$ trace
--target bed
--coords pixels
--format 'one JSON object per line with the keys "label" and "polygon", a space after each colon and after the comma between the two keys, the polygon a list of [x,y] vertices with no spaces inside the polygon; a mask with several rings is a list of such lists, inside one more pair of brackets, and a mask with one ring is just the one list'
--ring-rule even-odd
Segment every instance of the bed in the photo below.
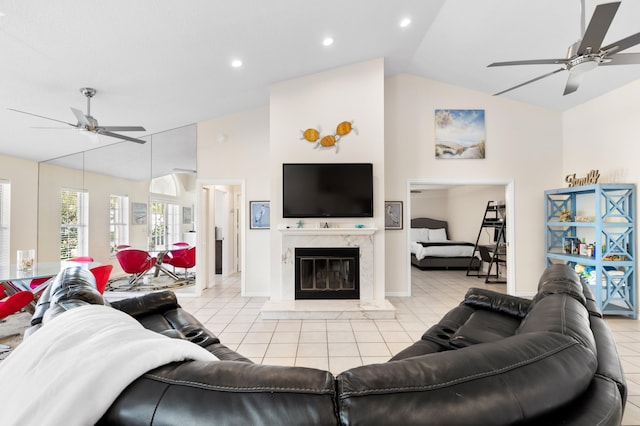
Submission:
{"label": "bed", "polygon": [[481,264],[480,259],[474,256],[474,244],[468,242],[452,241],[448,239],[448,222],[430,218],[416,218],[411,220],[410,234],[411,238],[411,264],[422,270],[431,269],[467,269],[471,264],[471,269],[478,270]]}

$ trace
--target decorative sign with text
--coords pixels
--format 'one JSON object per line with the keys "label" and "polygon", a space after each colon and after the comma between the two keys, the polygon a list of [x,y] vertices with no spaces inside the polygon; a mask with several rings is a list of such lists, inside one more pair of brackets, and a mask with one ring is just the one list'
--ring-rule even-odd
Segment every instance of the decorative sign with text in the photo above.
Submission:
{"label": "decorative sign with text", "polygon": [[571,187],[587,185],[593,184],[597,184],[599,179],[600,175],[598,170],[591,170],[586,177],[577,178],[575,173],[571,175],[566,176],[565,180],[569,185],[567,186]]}

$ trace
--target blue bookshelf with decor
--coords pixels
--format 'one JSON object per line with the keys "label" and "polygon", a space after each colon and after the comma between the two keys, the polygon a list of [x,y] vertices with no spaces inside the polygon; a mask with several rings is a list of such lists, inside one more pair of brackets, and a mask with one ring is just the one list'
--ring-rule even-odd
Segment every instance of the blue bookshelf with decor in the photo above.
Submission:
{"label": "blue bookshelf with decor", "polygon": [[598,305],[605,315],[619,315],[637,319],[636,272],[636,230],[635,221],[636,211],[635,186],[631,184],[592,184],[581,186],[549,190],[545,191],[545,254],[547,266],[553,263],[570,264],[581,276],[590,287]]}

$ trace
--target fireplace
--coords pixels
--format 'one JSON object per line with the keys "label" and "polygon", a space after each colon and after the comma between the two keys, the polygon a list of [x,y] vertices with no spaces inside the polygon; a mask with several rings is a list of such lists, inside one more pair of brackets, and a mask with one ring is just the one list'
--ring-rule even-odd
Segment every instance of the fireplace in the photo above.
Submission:
{"label": "fireplace", "polygon": [[329,248],[321,247],[295,248],[295,299],[360,299],[359,248],[355,247],[335,247]]}

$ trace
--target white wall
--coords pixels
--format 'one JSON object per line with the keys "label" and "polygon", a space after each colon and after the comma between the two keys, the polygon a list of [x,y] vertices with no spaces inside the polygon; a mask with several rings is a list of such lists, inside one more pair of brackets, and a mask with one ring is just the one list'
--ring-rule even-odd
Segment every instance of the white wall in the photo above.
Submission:
{"label": "white wall", "polygon": [[[410,218],[431,218],[441,220],[447,220],[448,208],[448,193],[447,189],[431,189],[427,190],[421,190],[421,192],[411,194],[410,212]],[[410,229],[410,220],[405,226]],[[403,207],[408,208],[408,206]]]}
{"label": "white wall", "polygon": [[[560,113],[410,75],[403,74],[387,78],[385,82],[385,197],[389,200],[401,200],[406,203],[407,179],[441,180],[444,184],[462,181],[513,181],[515,189],[514,211],[515,215],[514,243],[516,256],[515,275],[515,288],[518,295],[535,292],[538,278],[544,267],[544,246],[543,191],[556,185],[562,169],[562,117]],[[462,109],[484,109],[486,121],[486,158],[482,160],[435,160],[434,155],[434,110],[443,108]],[[386,233],[386,293],[402,295],[407,293],[409,252],[406,248],[406,230]]]}
{"label": "white wall", "polygon": [[[373,164],[374,184],[374,227],[384,230],[383,212],[384,206],[385,159],[384,138],[384,65],[382,59],[378,59],[332,70],[276,84],[271,87],[270,106],[271,224],[271,298],[282,299],[282,280],[281,265],[282,235],[275,229],[278,223],[282,223],[282,164],[300,162],[357,162]],[[301,139],[301,130],[320,127],[322,135],[332,134],[341,121],[352,121],[359,134],[351,133],[341,139],[339,154],[333,149],[314,149],[313,144]],[[375,260],[374,283],[374,299],[384,299],[385,232],[379,231],[374,234],[374,256]]]}
{"label": "white wall", "polygon": [[[501,185],[492,186],[488,185],[483,185],[471,186],[452,187],[448,192],[448,209],[447,216],[449,221],[450,239],[460,241],[466,241],[475,243],[480,229],[488,201],[504,202],[505,198],[505,186]],[[479,243],[487,244],[492,242],[493,234],[493,229],[489,235],[483,234]]]}
{"label": "white wall", "polygon": [[579,177],[586,176],[591,169],[600,170],[600,183],[627,183],[640,184],[640,168],[637,163],[640,158],[640,120],[638,116],[638,99],[640,99],[640,81],[637,81],[564,112],[563,117],[563,157],[562,174],[558,176],[551,188],[567,187],[564,179],[566,175],[575,173]]}
{"label": "white wall", "polygon": [[38,229],[37,225],[38,211],[38,166],[37,162],[6,156],[0,154],[0,179],[5,179],[10,182],[11,188],[10,233],[10,263],[16,263],[15,257],[17,249],[25,249],[36,248],[38,243]]}
{"label": "white wall", "polygon": [[248,201],[270,200],[269,127],[269,110],[266,106],[260,108],[199,123],[197,133],[198,180],[213,181],[223,184],[227,181],[245,181],[245,238],[246,262],[243,269],[245,284],[245,296],[269,296],[270,255],[269,250],[269,230],[248,230]]}

